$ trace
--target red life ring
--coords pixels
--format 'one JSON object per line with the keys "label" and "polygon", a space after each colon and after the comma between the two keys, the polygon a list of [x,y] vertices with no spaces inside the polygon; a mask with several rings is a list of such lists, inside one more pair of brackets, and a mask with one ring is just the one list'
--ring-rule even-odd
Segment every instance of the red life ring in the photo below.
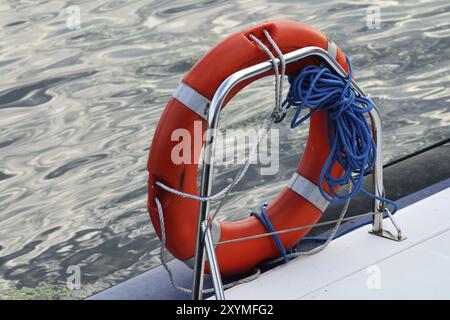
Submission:
{"label": "red life ring", "polygon": [[[227,77],[240,70],[267,60],[267,54],[249,38],[250,33],[260,39],[264,39],[263,30],[267,30],[284,54],[309,46],[316,46],[328,51],[348,73],[348,67],[344,54],[320,32],[304,24],[290,21],[276,21],[263,23],[231,35],[217,45],[195,64],[185,76],[179,88],[168,102],[155,131],[148,160],[148,207],[151,219],[158,236],[162,237],[157,208],[153,199],[157,196],[163,207],[166,238],[166,248],[177,258],[186,262],[192,261],[195,250],[196,233],[199,207],[199,202],[172,194],[154,184],[159,181],[177,190],[192,194],[198,194],[197,181],[198,160],[201,152],[192,144],[192,154],[195,160],[190,163],[175,164],[171,158],[171,153],[178,141],[171,141],[171,135],[174,130],[182,128],[194,135],[194,121],[203,121],[203,131],[206,127],[205,112],[200,107],[212,98],[219,86]],[[280,230],[305,225],[315,224],[321,217],[326,206],[316,195],[318,191],[317,184],[321,169],[330,151],[326,141],[324,112],[320,111],[311,117],[308,141],[303,155],[294,175],[289,184],[267,208],[267,213],[275,230]],[[271,237],[263,237],[250,240],[219,245],[215,250],[221,274],[230,275],[247,271],[262,261],[279,256],[280,252]],[[251,216],[240,221],[228,222],[213,225],[212,233],[216,240],[224,241],[264,233],[266,229],[256,217]],[[308,228],[299,231],[280,234],[279,238],[286,249],[293,247],[308,233]],[[286,74],[295,76],[304,66],[321,63],[317,57],[309,57],[287,66]],[[273,71],[245,81],[232,90],[224,105],[236,94],[247,85],[259,78],[273,74]],[[335,168],[334,176],[341,174],[340,168]]]}

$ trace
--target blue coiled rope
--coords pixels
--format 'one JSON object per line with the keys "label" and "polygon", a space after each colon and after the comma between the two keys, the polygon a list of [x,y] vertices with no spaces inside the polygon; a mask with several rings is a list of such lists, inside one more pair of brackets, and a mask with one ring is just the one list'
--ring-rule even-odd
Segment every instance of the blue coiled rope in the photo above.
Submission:
{"label": "blue coiled rope", "polygon": [[[324,110],[326,115],[326,122],[327,142],[330,149],[330,153],[324,164],[319,177],[319,189],[323,197],[332,204],[341,204],[354,197],[357,193],[362,192],[368,196],[393,206],[393,214],[398,208],[394,202],[383,197],[379,197],[363,189],[362,185],[365,175],[372,172],[376,159],[376,145],[371,134],[371,129],[365,117],[373,108],[373,102],[368,98],[358,96],[351,86],[353,71],[351,60],[347,57],[349,72],[348,76],[344,79],[334,74],[327,68],[316,66],[309,66],[303,69],[298,75],[289,77],[290,88],[287,97],[283,103],[285,108],[296,107],[296,111],[291,123],[291,128],[296,128],[312,116],[317,111]],[[349,182],[352,183],[352,192],[342,195],[334,191],[334,187],[339,187]],[[334,178],[331,173],[334,167],[339,164],[345,170],[341,176]],[[311,109],[308,113],[301,117],[303,109]],[[332,197],[324,190],[324,183],[328,188]]]}
{"label": "blue coiled rope", "polygon": [[[282,106],[286,110],[295,106],[296,110],[290,126],[294,129],[310,118],[317,111],[324,110],[326,115],[326,122],[327,142],[330,149],[330,153],[324,164],[319,177],[319,189],[323,197],[332,204],[341,204],[352,198],[360,192],[371,198],[378,199],[384,203],[392,206],[392,214],[396,213],[397,207],[395,202],[385,198],[377,196],[363,189],[362,184],[365,175],[372,172],[376,161],[376,145],[372,137],[371,129],[365,117],[373,108],[373,102],[368,98],[358,96],[351,86],[353,71],[351,60],[346,56],[349,68],[349,74],[345,79],[333,74],[327,67],[311,66],[305,67],[298,75],[289,77],[290,88],[287,96]],[[252,214],[258,217],[269,232],[274,232],[273,228],[267,216],[261,207],[264,219],[253,211]],[[334,188],[342,186],[350,182],[353,185],[350,192],[343,195],[335,192]],[[278,236],[274,233],[273,237],[286,263],[287,261],[286,252]],[[342,175],[336,178],[332,176],[332,172],[336,165],[340,165],[344,171]],[[332,196],[323,189],[325,184]],[[304,109],[309,109],[309,112],[302,116]]]}

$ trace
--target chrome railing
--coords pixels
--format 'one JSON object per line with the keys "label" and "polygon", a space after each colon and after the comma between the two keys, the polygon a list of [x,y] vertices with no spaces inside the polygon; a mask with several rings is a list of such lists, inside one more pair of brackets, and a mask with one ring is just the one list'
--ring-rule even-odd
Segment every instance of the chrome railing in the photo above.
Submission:
{"label": "chrome railing", "polygon": [[[213,178],[213,173],[215,142],[214,134],[218,127],[221,108],[228,95],[235,86],[246,80],[257,76],[272,69],[272,62],[268,61],[241,70],[231,75],[220,85],[213,98],[208,109],[207,130],[200,188],[200,197],[210,197]],[[212,241],[211,230],[207,226],[210,205],[208,201],[200,203],[194,266],[192,293],[192,299],[197,300],[202,298],[205,255],[205,250],[209,262],[216,299],[221,300],[225,298],[219,267],[217,263],[214,246]],[[373,191],[376,196],[384,196],[383,176],[382,129],[381,115],[378,108],[374,103],[374,107],[370,113],[372,132],[377,150],[377,157],[374,169],[372,173],[373,181]],[[319,47],[306,47],[283,55],[287,65],[304,58],[312,56],[318,57],[339,76],[346,77],[346,72],[325,50]],[[384,204],[379,200],[375,198],[374,203],[373,227],[371,233],[397,241],[402,240],[401,232],[394,220],[394,225],[397,230],[397,236],[383,229],[383,215],[385,211]],[[367,96],[353,79],[350,86],[361,96]],[[277,64],[281,63],[278,58]]]}

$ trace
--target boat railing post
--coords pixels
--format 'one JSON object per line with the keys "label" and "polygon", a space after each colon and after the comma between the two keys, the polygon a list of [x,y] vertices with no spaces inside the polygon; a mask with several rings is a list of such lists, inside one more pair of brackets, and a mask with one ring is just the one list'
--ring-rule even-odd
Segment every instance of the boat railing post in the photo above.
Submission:
{"label": "boat railing post", "polygon": [[[205,144],[205,149],[202,166],[202,173],[200,185],[200,196],[205,197],[210,197],[213,178],[215,139],[214,135],[218,128],[220,111],[227,96],[233,88],[241,82],[271,70],[273,66],[269,60],[236,72],[227,78],[218,88],[208,108],[207,127],[207,134]],[[215,293],[217,299],[224,299],[224,292],[210,229],[206,227],[209,216],[209,202],[200,202],[195,253],[192,292],[192,300],[202,299],[205,249],[210,267]],[[375,167],[372,174],[375,195],[380,196],[384,195],[383,181],[382,128],[381,116],[378,108],[375,104],[370,114],[373,134],[377,147],[377,157]],[[337,74],[342,77],[347,77],[345,70],[323,48],[310,46],[283,55],[285,62],[289,64],[310,56],[316,56],[320,58]],[[383,229],[383,215],[385,211],[384,204],[379,200],[375,198],[374,204],[373,229],[371,233],[398,241],[403,239],[400,231],[396,224],[398,235],[394,236],[389,232]],[[352,80],[352,87],[360,96],[366,96],[363,90]],[[280,59],[276,59],[278,65]]]}
{"label": "boat railing post", "polygon": [[[373,192],[376,196],[381,197],[385,196],[383,180],[383,156],[382,125],[381,115],[378,108],[374,103],[374,107],[370,113],[370,117],[372,128],[372,133],[376,146],[376,154],[377,154],[375,166],[372,172]],[[401,241],[407,239],[402,234],[401,230],[394,218],[390,213],[383,202],[376,198],[375,197],[373,210],[374,214],[372,220],[372,229],[370,233],[381,237],[396,241]],[[396,230],[396,235],[383,228],[383,219],[386,212]]]}

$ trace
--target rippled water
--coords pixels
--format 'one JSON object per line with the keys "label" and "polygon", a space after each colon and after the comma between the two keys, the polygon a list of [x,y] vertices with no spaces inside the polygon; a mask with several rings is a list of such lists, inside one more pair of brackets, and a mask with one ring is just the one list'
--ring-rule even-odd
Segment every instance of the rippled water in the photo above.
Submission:
{"label": "rippled water", "polygon": [[[165,103],[186,71],[212,46],[228,34],[262,20],[284,18],[303,21],[321,30],[337,43],[352,59],[358,81],[381,106],[384,119],[385,161],[397,158],[450,136],[450,79],[448,71],[450,63],[450,6],[448,1],[369,1],[381,7],[381,29],[369,29],[365,21],[368,4],[361,1],[165,1],[4,1],[0,2],[0,295],[7,298],[13,288],[38,288],[44,284],[64,286],[67,278],[66,270],[69,265],[79,265],[82,273],[82,289],[69,295],[82,297],[119,282],[159,264],[156,254],[158,243],[148,217],[146,206],[146,162],[152,135]],[[246,213],[264,200],[270,200],[291,174],[298,159],[305,130],[295,132],[284,130],[280,151],[281,171],[277,176],[260,178],[253,169],[241,187],[236,189],[225,211]],[[224,112],[223,125],[249,129],[268,115],[272,101],[272,78],[251,86]],[[74,30],[67,27],[67,7],[77,4],[81,10],[81,29]],[[234,167],[220,168],[217,176],[219,187],[227,182]]]}

